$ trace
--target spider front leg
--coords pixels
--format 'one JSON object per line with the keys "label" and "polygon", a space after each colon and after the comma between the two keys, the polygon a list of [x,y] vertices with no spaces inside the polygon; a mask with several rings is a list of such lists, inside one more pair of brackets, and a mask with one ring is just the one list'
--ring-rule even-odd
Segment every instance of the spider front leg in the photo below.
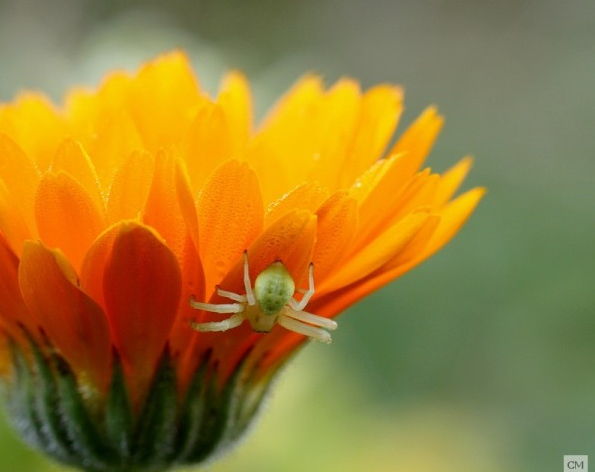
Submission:
{"label": "spider front leg", "polygon": [[315,292],[314,286],[313,269],[313,263],[310,263],[309,268],[308,282],[309,288],[305,291],[300,290],[303,294],[303,296],[299,302],[292,297],[288,303],[291,308],[296,311],[302,311],[307,305],[310,299]]}
{"label": "spider front leg", "polygon": [[225,320],[217,322],[209,322],[201,323],[191,322],[190,324],[191,328],[197,331],[204,332],[210,332],[225,331],[234,328],[238,326],[243,322],[245,318],[242,313],[237,313]]}

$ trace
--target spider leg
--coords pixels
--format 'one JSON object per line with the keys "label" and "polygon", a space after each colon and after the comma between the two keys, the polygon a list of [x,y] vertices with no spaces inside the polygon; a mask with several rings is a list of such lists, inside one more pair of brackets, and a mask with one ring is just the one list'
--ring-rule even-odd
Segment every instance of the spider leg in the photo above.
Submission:
{"label": "spider leg", "polygon": [[313,269],[313,265],[314,264],[310,263],[309,268],[309,278],[308,276],[309,283],[309,288],[305,291],[301,289],[298,290],[299,292],[304,294],[299,302],[293,298],[290,299],[288,303],[289,303],[290,307],[296,311],[300,311],[304,309],[315,292],[314,288]]}
{"label": "spider leg", "polygon": [[256,303],[255,297],[251,285],[249,273],[248,258],[247,250],[245,250],[243,255],[244,263],[244,282],[246,293],[246,298],[250,306],[254,306]]}
{"label": "spider leg", "polygon": [[223,297],[228,298],[237,302],[244,303],[246,302],[246,296],[237,294],[236,293],[224,290],[217,286],[216,291],[218,295]]}
{"label": "spider leg", "polygon": [[189,302],[192,308],[217,313],[241,313],[244,309],[244,305],[240,303],[224,304],[213,304],[198,302],[194,298],[190,298]]}
{"label": "spider leg", "polygon": [[191,322],[191,328],[198,331],[203,332],[225,331],[236,327],[240,325],[244,320],[244,315],[241,313],[236,313],[229,318],[225,320],[217,322],[209,322],[201,323]]}
{"label": "spider leg", "polygon": [[331,335],[326,331],[320,328],[315,327],[292,318],[286,315],[281,314],[278,319],[278,323],[285,328],[289,330],[315,339],[318,341],[328,344],[332,343]]}
{"label": "spider leg", "polygon": [[296,311],[290,307],[286,307],[284,311],[285,315],[296,320],[314,325],[314,326],[321,327],[328,330],[333,330],[337,329],[338,325],[335,321],[327,318],[316,315],[303,311]]}

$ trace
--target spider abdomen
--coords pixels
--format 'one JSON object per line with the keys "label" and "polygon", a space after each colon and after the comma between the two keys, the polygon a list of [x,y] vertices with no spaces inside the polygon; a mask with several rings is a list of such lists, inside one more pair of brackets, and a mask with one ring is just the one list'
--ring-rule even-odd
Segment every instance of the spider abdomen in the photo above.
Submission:
{"label": "spider abdomen", "polygon": [[257,302],[263,314],[271,316],[278,314],[284,308],[295,292],[295,285],[292,277],[285,267],[281,262],[275,262],[260,273],[257,277],[254,284],[254,294]]}

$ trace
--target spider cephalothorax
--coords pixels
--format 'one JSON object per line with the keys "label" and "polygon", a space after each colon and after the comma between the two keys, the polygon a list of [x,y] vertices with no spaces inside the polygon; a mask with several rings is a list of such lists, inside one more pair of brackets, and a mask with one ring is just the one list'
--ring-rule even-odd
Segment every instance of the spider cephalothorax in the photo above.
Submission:
{"label": "spider cephalothorax", "polygon": [[218,313],[233,314],[228,318],[220,322],[191,323],[192,328],[199,331],[224,331],[239,326],[246,318],[250,323],[252,328],[258,332],[270,332],[276,323],[291,331],[311,337],[319,341],[327,343],[331,343],[331,336],[326,330],[333,330],[337,328],[337,323],[332,320],[303,311],[314,293],[313,264],[309,268],[309,287],[306,291],[299,290],[304,294],[298,302],[293,296],[295,292],[295,284],[293,279],[285,266],[281,261],[274,262],[262,271],[256,278],[252,288],[250,280],[247,253],[244,251],[244,284],[246,293],[242,295],[216,287],[218,295],[232,300],[236,303],[220,304],[212,304],[199,302],[191,297],[190,303],[193,308]]}

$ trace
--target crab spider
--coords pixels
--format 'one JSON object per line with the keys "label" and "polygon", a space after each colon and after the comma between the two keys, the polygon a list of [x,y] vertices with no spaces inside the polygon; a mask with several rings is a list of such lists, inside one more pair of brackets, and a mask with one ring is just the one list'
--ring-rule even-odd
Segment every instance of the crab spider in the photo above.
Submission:
{"label": "crab spider", "polygon": [[332,320],[303,311],[310,299],[314,293],[313,264],[309,265],[309,290],[297,290],[304,295],[299,301],[294,298],[295,284],[290,274],[282,262],[276,261],[263,270],[256,278],[252,288],[250,281],[247,252],[243,252],[244,266],[243,277],[246,294],[242,295],[224,290],[217,286],[217,294],[234,301],[235,303],[212,304],[199,302],[191,296],[190,305],[195,309],[224,314],[233,314],[228,318],[222,321],[201,323],[191,322],[192,329],[203,332],[224,331],[237,327],[247,319],[254,331],[266,333],[270,332],[276,323],[287,329],[328,344],[331,344],[331,335],[325,330],[333,330],[337,328],[337,323]]}

